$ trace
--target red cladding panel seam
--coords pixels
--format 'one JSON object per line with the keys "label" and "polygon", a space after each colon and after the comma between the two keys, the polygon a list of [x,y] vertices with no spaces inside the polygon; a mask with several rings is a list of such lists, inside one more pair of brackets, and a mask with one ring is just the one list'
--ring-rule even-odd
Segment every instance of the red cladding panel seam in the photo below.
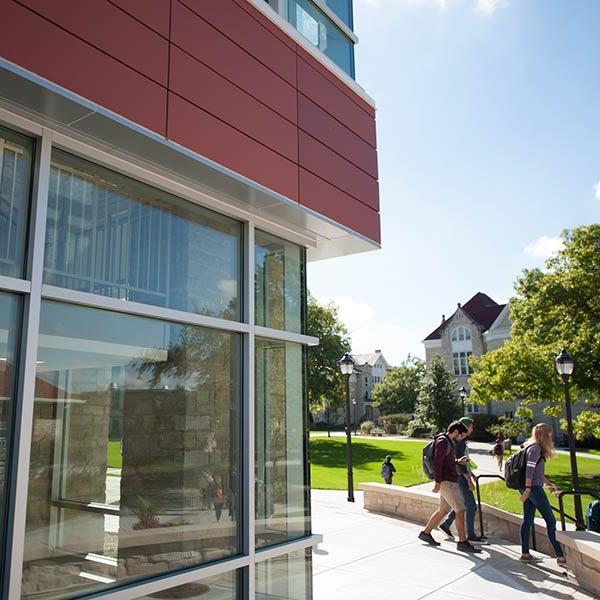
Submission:
{"label": "red cladding panel seam", "polygon": [[300,190],[301,204],[340,223],[380,244],[380,220],[379,213],[324,181],[306,170],[300,168]]}
{"label": "red cladding panel seam", "polygon": [[163,86],[167,86],[168,66],[168,41],[163,38],[106,0],[98,0],[82,2],[72,2],[72,0],[18,0],[20,4],[24,5],[55,24]]}
{"label": "red cladding panel seam", "polygon": [[277,154],[193,105],[173,94],[169,96],[169,139],[227,167],[297,202],[298,198],[298,165]]}
{"label": "red cladding panel seam", "polygon": [[308,97],[323,109],[343,124],[350,124],[350,128],[372,146],[376,148],[376,136],[374,119],[369,115],[347,96],[340,91],[335,84],[299,57],[298,62],[298,91]]}
{"label": "red cladding panel seam", "polygon": [[173,0],[172,29],[172,43],[178,46],[230,81],[273,109],[293,123],[297,123],[297,93],[294,87],[289,84],[218,31],[183,5],[177,0]]}
{"label": "red cladding panel seam", "polygon": [[303,59],[316,70],[322,74],[325,78],[338,88],[337,89],[362,108],[370,117],[374,119],[376,115],[375,109],[351,89],[344,84],[336,77],[331,74],[329,70],[304,49],[299,47],[298,52],[299,57]]}
{"label": "red cladding panel seam", "polygon": [[371,177],[350,163],[310,136],[300,131],[300,166],[312,172],[375,210],[379,209],[377,180]]}
{"label": "red cladding panel seam", "polygon": [[0,35],[0,54],[9,60],[89,99],[94,102],[162,135],[166,135],[166,89],[54,25],[11,0],[4,0],[3,12],[4,22],[9,24]]}
{"label": "red cladding panel seam", "polygon": [[196,60],[174,46],[171,53],[170,90],[268,147],[283,155],[294,162],[298,162],[298,131],[297,127]]}
{"label": "red cladding panel seam", "polygon": [[182,3],[216,28],[224,35],[287,81],[290,85],[295,86],[296,82],[296,56],[295,52],[243,10],[234,2],[220,2],[201,0],[181,0]]}
{"label": "red cladding panel seam", "polygon": [[374,148],[302,94],[299,94],[298,115],[298,123],[300,128],[348,160],[374,178],[378,178],[377,154]]}
{"label": "red cladding panel seam", "polygon": [[120,8],[164,37],[168,39],[169,35],[170,0],[110,0],[111,3]]}

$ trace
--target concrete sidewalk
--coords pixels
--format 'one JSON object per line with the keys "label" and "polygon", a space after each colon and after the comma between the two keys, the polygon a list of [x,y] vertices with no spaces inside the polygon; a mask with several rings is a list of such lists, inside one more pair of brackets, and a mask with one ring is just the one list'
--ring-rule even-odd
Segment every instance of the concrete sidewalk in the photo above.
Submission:
{"label": "concrete sidewalk", "polygon": [[[421,527],[395,518],[367,512],[362,507],[362,493],[356,492],[356,504],[347,503],[345,492],[312,490],[313,530],[324,535],[324,541],[313,553],[315,600],[398,600],[510,600],[600,600],[599,598],[583,591],[549,557],[536,566],[524,565],[517,560],[520,553],[519,548],[496,540],[476,557],[457,552],[455,543],[446,542],[439,548],[428,547],[416,538]],[[437,537],[441,542],[444,536],[438,531]]]}

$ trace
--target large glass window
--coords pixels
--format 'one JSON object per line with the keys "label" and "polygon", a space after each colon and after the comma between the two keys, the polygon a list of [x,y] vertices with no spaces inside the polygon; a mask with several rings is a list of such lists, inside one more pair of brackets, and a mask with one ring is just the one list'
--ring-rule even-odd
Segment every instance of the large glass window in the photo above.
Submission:
{"label": "large glass window", "polygon": [[65,598],[108,585],[220,559],[238,553],[239,444],[240,370],[240,335],[53,302],[44,301],[42,305],[35,394],[22,594],[26,598]]}
{"label": "large glass window", "polygon": [[240,250],[241,226],[238,222],[61,151],[53,151],[51,169],[44,269],[44,283],[72,289],[212,316],[237,320],[240,316]]}
{"label": "large glass window", "polygon": [[24,268],[25,243],[30,197],[33,143],[28,139],[4,128],[0,127],[0,275],[19,277],[23,276]]}
{"label": "large glass window", "polygon": [[309,493],[306,468],[302,346],[296,344],[258,338],[256,345],[256,467],[256,545],[260,547],[282,542],[309,533],[308,497]]}
{"label": "large glass window", "polygon": [[304,600],[312,597],[312,562],[311,549],[296,552],[269,560],[261,562],[256,565],[256,600]]}
{"label": "large glass window", "polygon": [[237,600],[238,579],[236,571],[206,578],[196,582],[181,585],[158,592],[140,597],[139,600],[184,600]]}
{"label": "large glass window", "polygon": [[312,44],[319,49],[345,71],[349,76],[354,77],[354,46],[352,41],[322,12],[309,0],[288,0],[288,18],[291,24]]}
{"label": "large glass window", "polygon": [[257,325],[299,333],[302,329],[303,275],[303,268],[302,249],[296,245],[274,236],[260,231],[256,231],[255,238],[255,321]]}
{"label": "large glass window", "polygon": [[10,426],[12,415],[12,408],[14,404],[14,394],[17,335],[17,324],[19,307],[17,298],[8,294],[0,293],[0,544],[4,535],[3,527],[6,496],[6,477],[8,461],[8,451],[10,444]]}
{"label": "large glass window", "polygon": [[352,0],[325,0],[325,4],[351,29],[353,28],[353,19]]}

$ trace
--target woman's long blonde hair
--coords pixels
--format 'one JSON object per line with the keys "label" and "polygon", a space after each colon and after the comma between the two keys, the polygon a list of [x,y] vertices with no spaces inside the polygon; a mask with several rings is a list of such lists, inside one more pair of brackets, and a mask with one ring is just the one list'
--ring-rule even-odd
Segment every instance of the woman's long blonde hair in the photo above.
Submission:
{"label": "woman's long blonde hair", "polygon": [[553,432],[551,427],[545,423],[539,423],[533,427],[531,438],[526,442],[526,446],[529,446],[533,444],[537,444],[541,447],[542,456],[547,460],[556,458],[556,452],[553,440]]}

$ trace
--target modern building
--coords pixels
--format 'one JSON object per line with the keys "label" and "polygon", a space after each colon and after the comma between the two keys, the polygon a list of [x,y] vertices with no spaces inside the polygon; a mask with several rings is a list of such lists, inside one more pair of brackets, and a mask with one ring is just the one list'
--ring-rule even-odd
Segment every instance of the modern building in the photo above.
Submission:
{"label": "modern building", "polygon": [[354,80],[351,0],[90,0],[82,1],[4,0],[1,13],[0,62],[0,481],[1,598],[16,600],[183,598],[232,599],[312,598],[311,549],[321,539],[311,529],[307,434],[305,347],[319,342],[305,334],[306,262],[377,249],[380,239],[374,103]]}
{"label": "modern building", "polygon": [[[506,340],[510,339],[511,325],[508,304],[499,304],[483,292],[478,292],[464,304],[458,303],[457,308],[447,320],[443,314],[441,323],[423,340],[427,367],[434,356],[441,356],[447,369],[456,377],[458,388],[463,387],[469,389],[468,377],[473,372],[468,362],[471,355],[480,356],[503,345]],[[477,413],[483,408],[475,404],[466,404],[467,413]],[[488,412],[505,414],[503,408],[490,406]]]}

